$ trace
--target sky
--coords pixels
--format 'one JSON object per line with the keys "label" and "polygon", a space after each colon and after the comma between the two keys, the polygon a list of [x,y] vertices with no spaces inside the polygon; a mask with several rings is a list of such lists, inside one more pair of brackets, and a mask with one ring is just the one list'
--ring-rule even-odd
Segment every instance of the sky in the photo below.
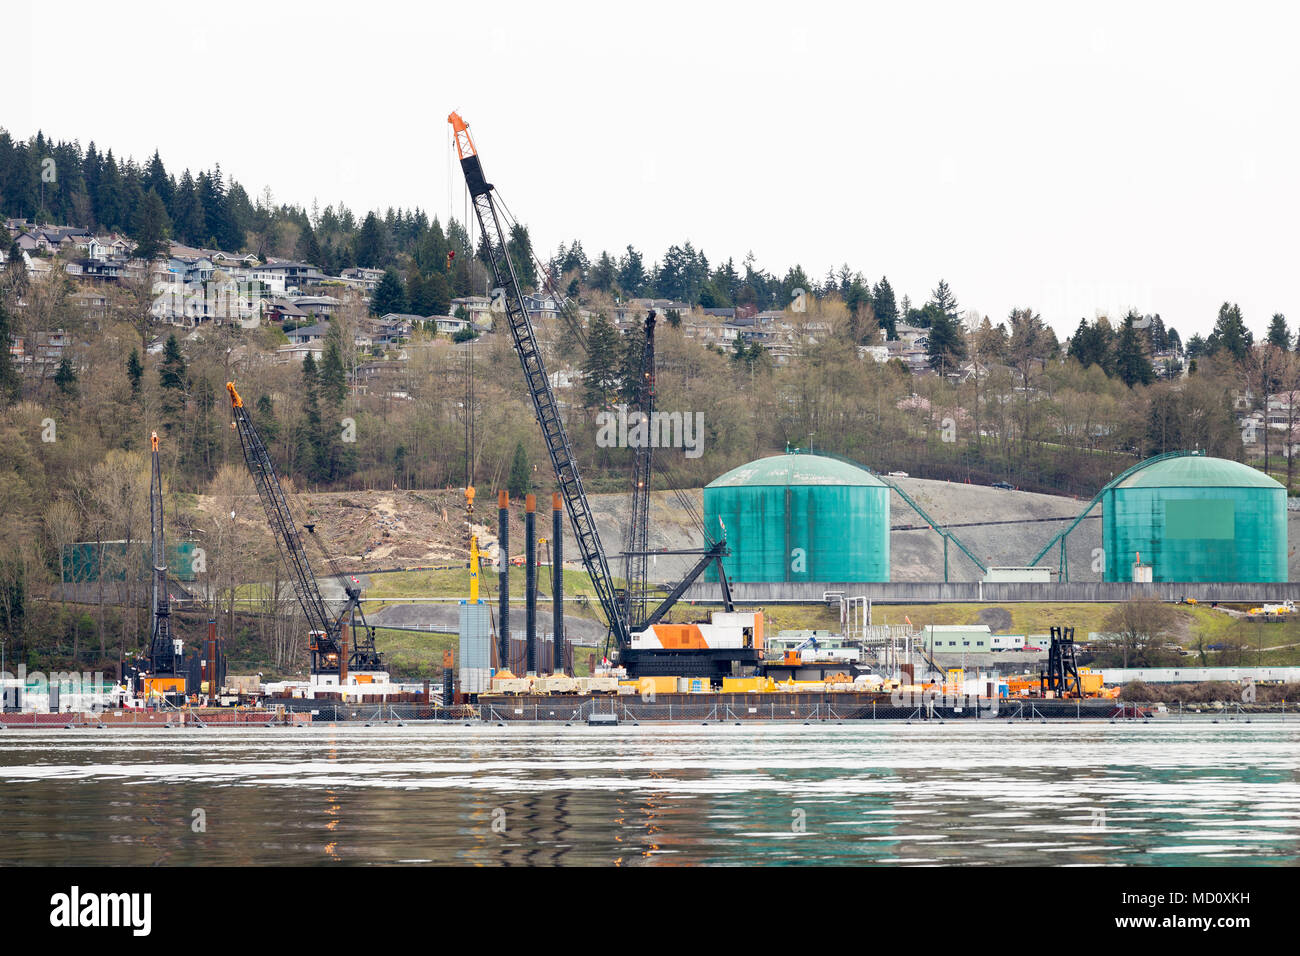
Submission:
{"label": "sky", "polygon": [[1063,336],[1095,314],[1157,313],[1184,336],[1210,331],[1221,302],[1236,301],[1258,336],[1276,311],[1300,324],[1300,284],[1294,280],[1300,222],[1300,60],[1294,54],[1300,5],[1253,3],[736,3],[663,0],[634,6],[603,3],[274,3],[219,5],[72,2],[5,9],[7,76],[0,88],[0,125],[20,138],[43,132],[145,160],[158,148],[170,172],[220,165],[255,197],[268,186],[277,202],[347,204],[354,212],[393,206],[464,218],[464,183],[452,156],[447,114],[454,108],[468,120],[488,176],[543,256],[578,237],[589,256],[635,244],[650,264],[671,244],[690,241],[716,263],[748,254],[778,276],[796,262],[817,278],[843,263],[920,304],[943,277],[962,306],[1001,321],[1012,308],[1033,307]]}

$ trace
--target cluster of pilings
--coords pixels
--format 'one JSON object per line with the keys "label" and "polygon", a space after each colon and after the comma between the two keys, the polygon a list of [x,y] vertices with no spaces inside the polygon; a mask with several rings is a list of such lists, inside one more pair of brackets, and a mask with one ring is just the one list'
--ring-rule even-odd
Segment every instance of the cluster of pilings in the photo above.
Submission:
{"label": "cluster of pilings", "polygon": [[531,492],[525,496],[525,629],[523,657],[512,653],[509,577],[510,570],[509,531],[508,523],[509,493],[504,490],[498,492],[498,545],[500,558],[498,576],[498,635],[497,658],[499,668],[503,669],[520,662],[526,674],[537,674],[542,669],[552,672],[562,672],[572,668],[566,652],[563,613],[563,501],[558,493],[552,495],[551,577],[552,583],[552,626],[553,638],[548,655],[537,633],[537,556],[536,497]]}

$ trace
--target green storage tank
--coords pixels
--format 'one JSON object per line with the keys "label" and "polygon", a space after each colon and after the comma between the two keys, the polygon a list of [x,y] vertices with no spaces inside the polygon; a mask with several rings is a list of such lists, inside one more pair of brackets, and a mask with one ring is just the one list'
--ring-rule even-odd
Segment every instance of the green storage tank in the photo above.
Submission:
{"label": "green storage tank", "polygon": [[1154,582],[1282,582],[1287,580],[1287,497],[1283,485],[1246,464],[1195,453],[1156,457],[1126,472],[1102,490],[1105,581],[1132,582],[1135,560],[1150,566]]}
{"label": "green storage tank", "polygon": [[[727,472],[706,486],[703,492],[704,518],[710,536],[720,536],[723,526],[731,554],[723,562],[730,580],[742,582],[814,581],[825,582],[883,582],[889,580],[890,488],[866,470],[847,462],[813,454],[789,453],[756,460]],[[716,569],[710,568],[710,578],[716,581]]]}

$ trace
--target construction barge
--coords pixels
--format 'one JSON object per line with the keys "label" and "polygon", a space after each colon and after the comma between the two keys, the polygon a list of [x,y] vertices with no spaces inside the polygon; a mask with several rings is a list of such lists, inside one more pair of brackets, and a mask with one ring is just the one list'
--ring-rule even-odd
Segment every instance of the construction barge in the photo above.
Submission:
{"label": "construction barge", "polygon": [[368,726],[431,723],[457,725],[496,724],[621,725],[715,723],[911,722],[994,719],[1027,721],[1147,719],[1156,715],[1150,708],[1108,699],[958,698],[939,696],[910,697],[883,693],[791,692],[778,694],[726,693],[677,693],[656,695],[652,701],[636,695],[482,695],[475,701],[444,707],[437,703],[366,703],[324,699],[277,699],[255,708],[195,708],[62,713],[0,713],[0,730],[100,728],[138,729],[293,727],[351,722]]}
{"label": "construction barge", "polygon": [[639,696],[482,695],[476,703],[482,719],[490,721],[622,723],[627,724],[667,722],[718,722],[905,721],[983,719],[1100,719],[1143,718],[1151,716],[1150,711],[1109,699],[1056,699],[975,697],[849,692],[789,692],[777,694],[730,693],[690,693],[656,694],[652,700]]}

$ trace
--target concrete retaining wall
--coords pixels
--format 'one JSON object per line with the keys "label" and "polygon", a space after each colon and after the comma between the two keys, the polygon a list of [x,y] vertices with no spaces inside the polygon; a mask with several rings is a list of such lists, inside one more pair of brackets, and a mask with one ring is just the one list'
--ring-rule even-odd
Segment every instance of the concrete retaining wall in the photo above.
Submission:
{"label": "concrete retaining wall", "polygon": [[[842,592],[845,597],[864,597],[879,604],[948,603],[1021,603],[1034,602],[1117,603],[1140,597],[1150,597],[1172,602],[1192,597],[1199,602],[1251,603],[1274,602],[1286,599],[1300,601],[1300,582],[1272,583],[1138,583],[1090,582],[1040,583],[928,582],[852,583],[785,582],[735,583],[731,585],[733,599],[740,604],[812,604],[824,602],[827,592]],[[684,595],[684,600],[705,604],[721,603],[717,584],[696,584]]]}

